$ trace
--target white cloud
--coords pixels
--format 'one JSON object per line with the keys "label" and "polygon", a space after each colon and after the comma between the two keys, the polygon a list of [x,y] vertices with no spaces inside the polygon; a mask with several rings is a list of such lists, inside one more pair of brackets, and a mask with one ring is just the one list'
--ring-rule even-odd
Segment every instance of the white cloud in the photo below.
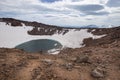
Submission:
{"label": "white cloud", "polygon": [[[0,17],[11,17],[20,19],[29,20],[33,21],[34,20],[45,23],[49,24],[62,25],[71,25],[75,26],[88,25],[92,24],[101,25],[109,25],[107,24],[114,25],[120,25],[118,22],[120,19],[119,12],[120,14],[120,9],[118,5],[120,3],[116,3],[112,1],[114,0],[44,0],[44,2],[43,2],[40,0],[14,0],[16,1],[8,0],[1,0],[0,3]],[[114,7],[113,8],[113,4],[110,3],[112,2],[114,3]],[[114,21],[112,22],[113,19],[111,18],[114,18]],[[118,0],[117,0],[118,2],[120,1]],[[48,1],[50,2],[47,2]],[[109,21],[110,20],[112,21]]]}

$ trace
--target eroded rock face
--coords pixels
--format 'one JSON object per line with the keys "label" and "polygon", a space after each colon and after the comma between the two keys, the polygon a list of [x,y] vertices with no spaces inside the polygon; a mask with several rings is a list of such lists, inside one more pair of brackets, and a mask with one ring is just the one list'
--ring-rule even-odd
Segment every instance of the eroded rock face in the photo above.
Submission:
{"label": "eroded rock face", "polygon": [[120,28],[116,28],[115,31],[112,32],[111,37],[113,39],[120,39]]}
{"label": "eroded rock face", "polygon": [[13,21],[11,24],[11,26],[22,26],[22,23],[21,22]]}
{"label": "eroded rock face", "polygon": [[6,25],[17,26],[22,26],[22,22],[19,20],[18,20],[11,18],[1,18],[0,21],[2,22],[6,22]]}
{"label": "eroded rock face", "polygon": [[[84,39],[83,44],[84,45],[85,43],[85,46],[100,46],[106,44],[110,44],[116,41],[116,40],[120,40],[120,27],[116,27],[114,28],[108,28],[98,29],[94,29],[94,31],[92,33],[95,35],[100,35],[105,34],[105,36],[101,38],[97,39],[89,38]],[[89,29],[88,31],[91,32],[89,31],[93,31]]]}

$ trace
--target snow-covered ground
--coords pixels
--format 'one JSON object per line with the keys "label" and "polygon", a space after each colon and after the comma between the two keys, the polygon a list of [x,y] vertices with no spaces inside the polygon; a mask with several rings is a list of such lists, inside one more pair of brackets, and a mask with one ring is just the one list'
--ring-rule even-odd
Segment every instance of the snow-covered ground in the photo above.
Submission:
{"label": "snow-covered ground", "polygon": [[104,35],[99,36],[91,34],[92,33],[87,32],[87,29],[82,29],[79,31],[74,30],[76,29],[69,29],[69,32],[64,35],[61,34],[57,34],[57,33],[51,36],[45,35],[41,36],[35,35],[37,36],[28,35],[27,32],[28,30],[32,30],[33,27],[29,26],[26,27],[25,25],[16,27],[11,27],[10,25],[6,25],[4,22],[0,22],[0,47],[14,48],[15,46],[20,44],[24,42],[31,41],[29,40],[42,39],[51,39],[55,40],[59,42],[64,46],[62,47],[77,48],[82,47],[82,45],[80,44],[82,44],[84,39],[87,38],[91,37],[95,39],[103,37]]}

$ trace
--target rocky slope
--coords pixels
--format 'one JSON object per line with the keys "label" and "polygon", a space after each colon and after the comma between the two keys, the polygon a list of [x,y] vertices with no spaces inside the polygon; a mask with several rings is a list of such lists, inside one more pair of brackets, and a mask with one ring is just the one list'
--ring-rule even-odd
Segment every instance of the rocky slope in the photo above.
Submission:
{"label": "rocky slope", "polygon": [[75,49],[70,49],[72,48],[62,50],[58,55],[54,55],[39,53],[27,53],[23,51],[15,49],[0,48],[0,80],[120,80],[120,41],[118,41],[110,44],[94,47],[87,47]]}
{"label": "rocky slope", "polygon": [[22,24],[25,24],[25,26],[31,26],[34,28],[30,31],[28,31],[28,34],[33,35],[52,35],[56,33],[60,34],[64,34],[69,31],[66,29],[71,29],[69,28],[65,29],[67,28],[61,27],[60,27],[52,25],[48,25],[41,23],[35,22],[37,21],[32,22],[24,21],[11,18],[0,18],[1,23],[2,22],[6,22],[6,24],[16,27],[17,26],[22,26]]}

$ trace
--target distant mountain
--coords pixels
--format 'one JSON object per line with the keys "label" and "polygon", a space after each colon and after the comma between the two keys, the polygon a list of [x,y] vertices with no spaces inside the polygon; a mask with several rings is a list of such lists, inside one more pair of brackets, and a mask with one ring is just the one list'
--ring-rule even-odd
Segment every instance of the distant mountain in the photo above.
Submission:
{"label": "distant mountain", "polygon": [[66,26],[64,27],[71,28],[83,28],[81,29],[86,28],[100,28],[100,26],[94,25],[86,25],[82,26]]}
{"label": "distant mountain", "polygon": [[103,25],[99,28],[112,28],[116,26],[110,25]]}
{"label": "distant mountain", "polygon": [[89,25],[85,26],[81,26],[80,28],[99,28],[99,26],[95,25]]}

